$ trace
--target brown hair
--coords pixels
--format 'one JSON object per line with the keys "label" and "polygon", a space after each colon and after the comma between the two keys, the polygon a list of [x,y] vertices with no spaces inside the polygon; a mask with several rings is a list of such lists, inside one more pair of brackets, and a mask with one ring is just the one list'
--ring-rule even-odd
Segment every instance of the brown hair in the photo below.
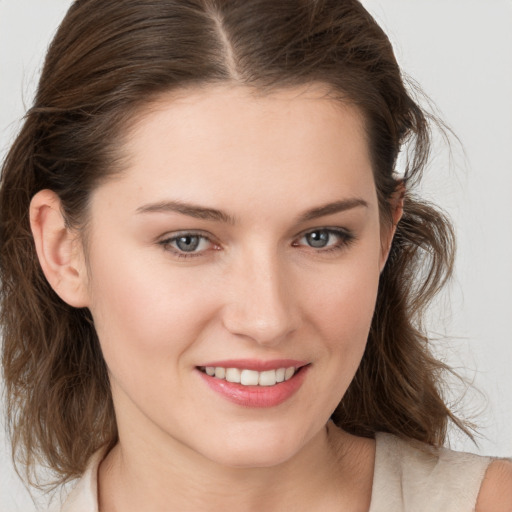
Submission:
{"label": "brown hair", "polygon": [[[81,475],[91,454],[103,445],[115,445],[117,433],[107,371],[89,310],[71,308],[56,295],[44,277],[36,255],[28,218],[30,200],[38,190],[49,188],[59,195],[68,224],[82,229],[86,223],[88,198],[92,190],[123,166],[116,151],[134,112],[169,90],[230,81],[265,91],[315,82],[326,84],[337,97],[358,106],[364,115],[382,218],[390,223],[390,198],[403,180],[406,190],[403,219],[399,223],[387,265],[381,276],[378,300],[366,350],[358,372],[332,418],[339,426],[357,435],[370,436],[380,430],[438,445],[444,442],[448,420],[468,432],[446,405],[442,396],[441,377],[446,367],[432,356],[420,324],[425,308],[452,271],[454,243],[450,222],[437,210],[413,197],[411,189],[425,167],[431,143],[428,119],[406,90],[388,38],[357,0],[75,0],[48,50],[35,101],[4,163],[0,196],[0,234],[1,322],[4,336],[2,359],[6,390],[9,425],[15,457],[30,469],[39,461],[53,470],[61,482]],[[403,176],[396,173],[397,155],[406,144],[411,154]]]}

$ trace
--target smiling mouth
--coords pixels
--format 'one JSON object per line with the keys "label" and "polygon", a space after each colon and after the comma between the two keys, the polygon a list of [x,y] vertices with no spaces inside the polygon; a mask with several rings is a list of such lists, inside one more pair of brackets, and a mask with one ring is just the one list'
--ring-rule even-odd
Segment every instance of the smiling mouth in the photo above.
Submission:
{"label": "smiling mouth", "polygon": [[214,367],[209,366],[207,367],[198,367],[199,370],[209,376],[232,383],[240,384],[243,386],[252,386],[271,387],[289,380],[301,369],[294,367],[286,367],[258,372],[254,370],[234,368]]}

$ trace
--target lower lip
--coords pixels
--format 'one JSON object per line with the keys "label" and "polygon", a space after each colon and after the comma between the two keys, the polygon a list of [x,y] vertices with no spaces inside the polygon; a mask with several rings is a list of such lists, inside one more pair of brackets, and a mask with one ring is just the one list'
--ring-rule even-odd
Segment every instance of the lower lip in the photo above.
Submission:
{"label": "lower lip", "polygon": [[237,405],[250,408],[266,408],[278,406],[286,401],[294,395],[300,388],[305,378],[309,366],[303,366],[288,380],[273,386],[246,386],[210,376],[198,370],[197,371],[209,387],[229,401]]}

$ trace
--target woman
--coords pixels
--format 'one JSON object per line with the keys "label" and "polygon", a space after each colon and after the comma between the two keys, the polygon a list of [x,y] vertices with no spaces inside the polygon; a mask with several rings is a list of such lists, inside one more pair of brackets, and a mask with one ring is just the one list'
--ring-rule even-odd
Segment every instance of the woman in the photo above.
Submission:
{"label": "woman", "polygon": [[[429,151],[429,127],[424,113],[406,92],[388,39],[357,1],[220,1],[78,0],[73,4],[49,50],[35,102],[4,164],[1,188],[3,360],[13,441],[29,469],[41,459],[64,481],[82,478],[62,507],[62,511],[219,510],[233,505],[243,510],[511,510],[512,469],[507,463],[441,449],[449,420],[469,432],[443,401],[439,375],[444,366],[430,355],[420,324],[423,309],[449,275],[452,261],[452,231],[445,217],[412,195]],[[412,154],[404,174],[395,172],[397,155],[406,146]]]}

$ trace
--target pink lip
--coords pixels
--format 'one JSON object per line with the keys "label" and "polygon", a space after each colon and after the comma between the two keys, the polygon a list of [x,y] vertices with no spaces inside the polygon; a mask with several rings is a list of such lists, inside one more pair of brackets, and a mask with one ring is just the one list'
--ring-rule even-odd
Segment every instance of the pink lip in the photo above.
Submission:
{"label": "pink lip", "polygon": [[[291,379],[272,386],[246,386],[210,376],[199,370],[197,372],[210,389],[219,394],[224,398],[237,405],[250,408],[267,408],[277,406],[289,399],[298,391],[305,379],[309,365],[300,368]],[[241,365],[239,360],[237,365],[224,366],[224,362],[214,366],[221,366],[227,368],[235,368],[240,367],[250,369],[257,369],[253,366]],[[296,366],[294,364],[274,366],[274,360],[271,367],[268,366],[262,370]]]}
{"label": "pink lip", "polygon": [[230,368],[247,369],[261,372],[262,371],[273,370],[281,368],[287,368],[292,367],[299,368],[308,364],[308,362],[289,359],[284,359],[264,361],[253,359],[237,359],[235,360],[226,360],[210,362],[200,365],[200,367],[217,367]]}

